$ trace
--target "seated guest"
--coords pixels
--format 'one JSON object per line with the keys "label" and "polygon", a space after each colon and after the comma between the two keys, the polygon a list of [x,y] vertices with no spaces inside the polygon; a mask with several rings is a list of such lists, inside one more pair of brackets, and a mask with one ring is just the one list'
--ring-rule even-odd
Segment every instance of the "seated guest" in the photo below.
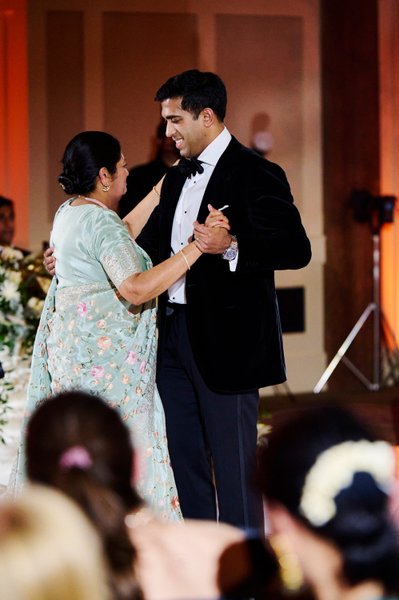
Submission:
{"label": "seated guest", "polygon": [[390,513],[390,496],[395,488],[395,459],[393,449],[387,442],[378,440],[370,430],[348,410],[332,406],[305,409],[279,427],[274,428],[266,443],[260,449],[259,479],[266,503],[271,526],[275,539],[272,543],[284,564],[283,575],[291,588],[294,579],[299,583],[299,570],[317,600],[362,600],[392,598],[398,595],[399,552],[398,537]]}
{"label": "seated guest", "polygon": [[112,597],[106,580],[106,569],[101,546],[97,533],[77,506],[62,494],[54,490],[39,486],[31,486],[17,501],[0,503],[0,596],[2,600],[111,600]]}
{"label": "seated guest", "polygon": [[31,481],[56,487],[75,500],[86,512],[101,534],[113,576],[114,586],[120,593],[120,597],[131,598],[135,588],[136,576],[145,598],[152,600],[215,600],[220,597],[244,598],[253,595],[276,573],[276,564],[273,556],[259,539],[229,525],[201,521],[169,522],[158,519],[138,496],[131,483],[135,468],[134,454],[129,432],[118,412],[96,396],[77,391],[61,394],[41,404],[32,415],[28,424],[26,446],[27,475]]}
{"label": "seated guest", "polygon": [[12,200],[0,195],[0,249],[7,247],[14,247],[22,252],[23,255],[28,255],[30,251],[13,246],[13,242],[15,231],[15,215],[14,204]]}

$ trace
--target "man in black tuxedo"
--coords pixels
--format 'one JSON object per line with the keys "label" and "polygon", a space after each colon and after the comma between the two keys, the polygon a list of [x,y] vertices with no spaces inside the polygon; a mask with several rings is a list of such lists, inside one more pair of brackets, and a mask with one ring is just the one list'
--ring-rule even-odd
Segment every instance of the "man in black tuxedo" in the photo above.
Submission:
{"label": "man in black tuxedo", "polygon": [[[259,526],[261,522],[260,500],[250,484],[256,450],[259,388],[280,383],[286,379],[281,332],[274,280],[275,269],[298,269],[306,266],[311,257],[310,244],[293,201],[288,182],[282,169],[243,146],[230,134],[224,125],[227,98],[224,84],[216,74],[190,70],[170,78],[157,92],[155,100],[161,102],[161,113],[167,124],[166,135],[173,139],[182,159],[181,164],[169,170],[163,182],[160,201],[137,240],[156,263],[181,250],[193,234],[205,253],[189,271],[159,299],[159,319],[158,386],[165,410],[170,453],[183,513],[186,518],[217,519],[240,526]],[[231,229],[204,226],[206,216],[212,207],[221,208],[228,219]]]}

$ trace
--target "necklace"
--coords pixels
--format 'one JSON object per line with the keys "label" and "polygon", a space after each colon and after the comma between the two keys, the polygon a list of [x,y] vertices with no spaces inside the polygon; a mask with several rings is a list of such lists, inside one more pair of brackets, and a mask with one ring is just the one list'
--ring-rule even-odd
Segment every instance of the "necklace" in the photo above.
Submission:
{"label": "necklace", "polygon": [[98,200],[93,198],[87,197],[80,195],[76,196],[71,199],[72,201],[76,199],[83,199],[89,202],[91,202],[100,206],[107,210],[109,210],[109,209],[105,204]]}

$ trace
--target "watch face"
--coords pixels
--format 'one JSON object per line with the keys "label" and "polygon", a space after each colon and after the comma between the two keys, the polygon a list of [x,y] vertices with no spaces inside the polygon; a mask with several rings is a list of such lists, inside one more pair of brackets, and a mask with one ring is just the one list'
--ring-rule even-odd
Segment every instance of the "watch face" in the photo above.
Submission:
{"label": "watch face", "polygon": [[230,261],[235,259],[237,255],[237,248],[231,247],[230,247],[224,252],[223,257],[223,258]]}

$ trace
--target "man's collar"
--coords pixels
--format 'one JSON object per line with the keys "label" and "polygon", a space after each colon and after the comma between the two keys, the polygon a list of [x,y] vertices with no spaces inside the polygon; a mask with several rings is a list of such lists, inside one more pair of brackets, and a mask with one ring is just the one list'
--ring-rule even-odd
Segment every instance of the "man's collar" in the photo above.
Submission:
{"label": "man's collar", "polygon": [[210,165],[215,166],[223,153],[226,149],[230,142],[232,137],[226,127],[224,127],[220,134],[204,149],[198,157],[198,159],[202,162]]}

